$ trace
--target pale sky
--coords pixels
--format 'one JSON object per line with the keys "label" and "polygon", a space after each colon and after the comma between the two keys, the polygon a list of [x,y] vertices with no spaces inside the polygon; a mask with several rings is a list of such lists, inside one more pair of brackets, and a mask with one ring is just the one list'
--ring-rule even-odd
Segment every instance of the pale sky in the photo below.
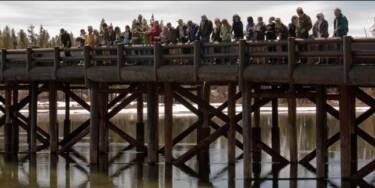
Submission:
{"label": "pale sky", "polygon": [[353,36],[365,36],[365,28],[367,31],[367,35],[370,36],[369,29],[374,23],[375,11],[375,2],[369,1],[260,1],[177,1],[134,1],[128,2],[112,1],[85,1],[81,2],[77,1],[42,1],[6,2],[0,2],[0,29],[7,25],[17,29],[26,28],[29,24],[35,24],[37,29],[41,23],[52,35],[56,35],[61,27],[73,32],[76,36],[81,28],[87,28],[87,25],[92,25],[97,28],[102,17],[115,26],[120,26],[123,31],[124,25],[131,25],[131,21],[139,14],[143,15],[149,20],[153,12],[157,20],[163,19],[164,23],[171,22],[173,26],[180,17],[183,21],[192,20],[199,24],[201,14],[206,14],[210,19],[219,18],[226,18],[230,20],[233,14],[239,14],[245,25],[247,15],[255,18],[262,15],[266,21],[271,16],[280,17],[285,24],[290,23],[290,17],[295,14],[295,9],[300,6],[304,8],[305,12],[311,17],[313,22],[315,22],[317,13],[322,12],[330,24],[330,35],[332,34],[333,26],[333,8],[340,7],[349,20],[349,34]]}

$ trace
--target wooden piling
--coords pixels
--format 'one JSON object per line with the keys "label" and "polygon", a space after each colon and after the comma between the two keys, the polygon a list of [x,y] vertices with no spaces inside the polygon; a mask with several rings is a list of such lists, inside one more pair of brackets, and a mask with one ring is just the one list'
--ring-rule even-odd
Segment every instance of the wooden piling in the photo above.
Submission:
{"label": "wooden piling", "polygon": [[[99,124],[99,153],[101,156],[106,155],[108,154],[109,148],[108,125],[107,121],[108,121],[107,115],[108,111],[108,93],[104,92],[104,90],[108,87],[106,86],[108,85],[100,83],[102,84],[99,84],[99,89],[100,89],[98,101],[99,105]],[[104,160],[103,160],[98,161],[104,163],[105,165]]]}
{"label": "wooden piling", "polygon": [[144,152],[144,147],[143,147],[145,142],[144,139],[144,128],[143,111],[143,96],[142,91],[137,98],[137,117],[136,130],[136,134],[137,146],[136,148],[137,152]]}
{"label": "wooden piling", "polygon": [[[16,115],[17,109],[13,108],[12,117],[12,149],[12,153],[18,153],[19,149],[19,129],[18,125],[15,121],[15,120],[17,117]],[[18,103],[18,95],[19,97],[18,89],[19,88],[15,87],[13,89],[13,106],[16,106]]]}
{"label": "wooden piling", "polygon": [[[198,107],[201,112],[201,123],[197,130],[197,144],[199,145],[205,138],[209,137],[210,133],[209,122],[210,118],[208,109],[204,107],[200,104],[198,104]],[[209,177],[210,169],[209,165],[210,161],[209,152],[209,145],[206,146],[201,148],[197,156],[198,162],[198,168],[199,174],[202,179],[207,180]],[[202,87],[198,87],[201,91],[197,92],[203,100],[208,102],[209,104],[210,102],[210,87],[209,83],[205,82]]]}
{"label": "wooden piling", "polygon": [[33,81],[30,85],[30,92],[29,92],[31,97],[30,102],[30,110],[29,114],[30,120],[30,144],[29,152],[31,153],[35,153],[37,150],[37,126],[37,111],[38,93],[38,83],[34,82]]}
{"label": "wooden piling", "polygon": [[325,105],[326,103],[326,91],[324,87],[323,86],[319,86],[318,88],[317,86],[316,109],[316,149],[317,147],[316,154],[316,172],[317,178],[323,178],[327,177],[328,173],[327,162],[328,164],[328,150],[326,146],[327,144],[328,135],[327,118],[327,113]]}
{"label": "wooden piling", "polygon": [[96,83],[91,83],[90,94],[90,99],[91,103],[90,110],[90,162],[93,166],[94,165],[98,164],[99,160],[98,151],[99,153],[99,147],[98,149],[99,143],[99,128],[100,124],[99,103],[99,91],[98,84]]}
{"label": "wooden piling", "polygon": [[235,131],[236,122],[235,118],[236,114],[235,110],[236,106],[235,107],[236,101],[234,98],[236,93],[236,85],[232,83],[231,82],[228,86],[228,110],[229,122],[228,141],[228,164],[230,165],[234,165],[236,160],[235,146],[236,136],[236,129]]}
{"label": "wooden piling", "polygon": [[[64,92],[65,102],[65,110],[64,127],[64,139],[67,139],[71,131],[71,127],[70,112],[70,97],[68,93]],[[70,90],[70,85],[71,84],[67,83],[65,85],[65,90]]]}
{"label": "wooden piling", "polygon": [[[272,138],[272,149],[278,154],[280,154],[280,133],[278,119],[278,98],[273,98],[271,103],[272,107],[272,125],[271,130]],[[275,157],[272,157],[272,160],[274,163],[278,161],[277,160]],[[273,86],[274,91],[275,90],[277,89],[276,86]]]}
{"label": "wooden piling", "polygon": [[340,100],[339,104],[340,114],[339,116],[340,120],[340,131],[341,165],[341,177],[345,179],[350,178],[353,172],[357,170],[357,144],[355,128],[355,87],[347,86],[340,86]]}
{"label": "wooden piling", "polygon": [[51,81],[50,83],[49,81],[49,125],[50,145],[50,150],[52,154],[55,154],[58,150],[58,131],[57,112],[57,94],[56,83]]}
{"label": "wooden piling", "polygon": [[147,88],[147,119],[148,141],[148,151],[147,153],[148,157],[148,161],[150,164],[154,164],[159,161],[158,160],[159,139],[158,136],[158,120],[159,122],[158,113],[158,87],[156,83],[148,83]]}
{"label": "wooden piling", "polygon": [[[254,160],[253,168],[253,172],[256,174],[260,173],[261,169],[261,149],[258,147],[257,146],[258,142],[261,141],[261,136],[260,117],[260,107],[254,110],[254,125],[252,134],[253,144],[253,162]],[[256,86],[254,89],[256,94],[260,89],[260,86]],[[260,99],[259,97],[255,97],[254,99],[254,103],[257,103]]]}
{"label": "wooden piling", "polygon": [[293,163],[297,163],[298,161],[298,153],[297,136],[296,117],[296,101],[295,94],[294,85],[290,85],[289,91],[288,104],[288,127],[289,137],[288,142],[289,140],[290,158],[290,162]]}
{"label": "wooden piling", "polygon": [[165,112],[164,119],[164,130],[165,146],[165,150],[164,155],[165,153],[165,159],[166,163],[171,163],[173,159],[173,140],[172,136],[173,118],[173,93],[171,83],[165,83],[164,86],[164,108],[165,106],[164,114]]}
{"label": "wooden piling", "polygon": [[6,153],[11,153],[12,151],[12,128],[12,116],[11,112],[12,96],[12,91],[11,86],[8,85],[5,90],[5,117],[4,136],[4,148]]}
{"label": "wooden piling", "polygon": [[252,136],[252,123],[251,110],[252,112],[251,105],[252,101],[251,96],[251,86],[246,82],[243,83],[241,94],[242,92],[242,111],[243,115],[242,119],[243,131],[244,153],[243,162],[244,160],[244,178],[245,180],[249,180],[252,176],[252,141],[253,143]]}

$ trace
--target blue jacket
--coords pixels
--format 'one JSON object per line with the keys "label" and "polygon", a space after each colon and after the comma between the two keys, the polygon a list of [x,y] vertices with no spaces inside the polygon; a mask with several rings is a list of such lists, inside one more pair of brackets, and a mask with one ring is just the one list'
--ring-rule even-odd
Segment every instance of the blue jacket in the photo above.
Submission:
{"label": "blue jacket", "polygon": [[348,31],[348,22],[347,18],[343,15],[339,15],[341,16],[335,18],[334,23],[334,30],[338,30],[334,33],[334,36],[338,37],[342,37],[347,35]]}
{"label": "blue jacket", "polygon": [[188,28],[188,34],[187,32],[188,36],[188,40],[192,42],[192,41],[199,40],[198,33],[199,26],[197,24],[193,23],[190,30]]}

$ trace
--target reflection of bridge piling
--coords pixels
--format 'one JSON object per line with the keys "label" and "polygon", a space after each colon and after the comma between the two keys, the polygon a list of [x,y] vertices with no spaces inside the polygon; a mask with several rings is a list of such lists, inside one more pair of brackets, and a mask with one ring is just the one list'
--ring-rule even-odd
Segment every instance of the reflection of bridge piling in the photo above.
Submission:
{"label": "reflection of bridge piling", "polygon": [[[234,176],[234,164],[241,158],[244,162],[244,177],[249,180],[260,173],[261,151],[271,155],[274,167],[291,163],[295,169],[298,162],[306,166],[312,166],[308,163],[316,156],[317,160],[316,170],[317,178],[327,177],[328,147],[340,139],[341,144],[341,173],[343,178],[363,178],[375,169],[373,161],[361,168],[357,168],[356,140],[358,136],[375,146],[375,139],[358,126],[375,112],[375,99],[365,92],[361,87],[374,87],[375,83],[373,66],[374,52],[365,48],[375,44],[373,39],[353,39],[347,36],[343,39],[311,40],[298,40],[291,38],[287,41],[226,43],[220,44],[199,44],[139,46],[128,46],[70,49],[72,56],[67,57],[59,54],[64,50],[58,48],[50,49],[1,50],[1,68],[0,77],[3,84],[4,96],[0,96],[3,105],[0,109],[5,115],[0,118],[0,122],[4,127],[4,151],[9,154],[19,152],[19,127],[27,132],[29,145],[28,152],[34,153],[49,147],[52,154],[66,155],[71,152],[75,153],[74,145],[86,136],[90,135],[90,163],[100,170],[108,169],[109,131],[116,133],[132,147],[137,148],[139,161],[146,155],[150,165],[161,161],[160,154],[164,156],[166,163],[175,165],[192,175],[196,173],[184,163],[196,156],[198,161],[198,170],[197,177],[208,180],[210,171],[209,145],[222,136],[228,139],[228,162],[231,166],[231,176]],[[316,150],[302,157],[298,155],[296,111],[296,100],[305,98],[316,104]],[[136,101],[137,115],[135,138],[110,121],[112,118],[133,101]],[[173,105],[177,102],[183,105],[198,117],[197,121],[178,135],[173,135]],[[289,156],[282,156],[280,149],[280,131],[278,123],[278,100],[283,98],[288,100],[288,126]],[[41,129],[37,123],[38,95],[43,92],[49,92],[49,116],[50,122],[48,131]],[[271,147],[261,139],[260,108],[270,103],[272,108]],[[84,109],[90,112],[90,118],[72,131],[70,120],[70,100],[77,102]],[[198,143],[179,156],[174,155],[173,147],[196,129]],[[216,85],[228,88],[228,99],[217,108],[210,103],[211,88]],[[57,115],[57,93],[65,93],[65,114],[63,126],[63,138],[59,138]],[[159,147],[159,96],[164,96],[164,128],[165,146]],[[327,134],[327,113],[340,120],[340,132],[329,138]],[[357,117],[355,115],[356,98],[369,106],[369,110]],[[76,94],[74,89],[88,89],[90,93],[90,104]],[[340,107],[338,111],[328,104],[329,99],[339,101]],[[236,103],[241,99],[242,109],[241,113],[236,114]],[[147,112],[146,125],[143,118],[144,98],[146,103]],[[28,105],[29,109],[28,118],[19,112]],[[267,51],[269,46],[276,46],[278,50],[274,52]],[[305,52],[297,48],[301,45],[309,46]],[[326,46],[322,52],[313,48],[317,46]],[[20,91],[28,92],[27,97],[21,98]],[[238,149],[244,151],[241,156],[236,155]],[[296,177],[295,171],[291,170],[291,177]],[[201,53],[204,48],[209,49],[207,53]],[[304,58],[308,61],[300,62],[299,58]],[[108,98],[109,94],[116,94],[113,98]],[[282,51],[287,45],[289,50]]]}

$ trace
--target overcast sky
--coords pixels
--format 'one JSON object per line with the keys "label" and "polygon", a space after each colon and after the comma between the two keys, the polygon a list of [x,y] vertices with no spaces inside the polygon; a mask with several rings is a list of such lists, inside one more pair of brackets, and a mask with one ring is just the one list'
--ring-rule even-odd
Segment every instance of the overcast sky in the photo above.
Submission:
{"label": "overcast sky", "polygon": [[97,1],[91,2],[58,1],[52,2],[33,2],[29,1],[23,2],[0,2],[0,27],[3,28],[6,24],[17,29],[24,28],[31,24],[39,26],[41,24],[52,34],[57,34],[60,28],[64,28],[72,32],[77,35],[80,29],[90,24],[97,28],[102,17],[109,23],[120,26],[123,31],[124,25],[131,25],[131,21],[139,14],[144,15],[148,21],[153,12],[157,20],[163,19],[164,23],[169,22],[176,26],[176,20],[180,18],[185,21],[190,19],[198,23],[202,14],[206,14],[210,19],[219,18],[226,18],[230,20],[233,14],[239,14],[245,22],[247,16],[262,16],[266,19],[271,16],[280,17],[284,23],[289,23],[291,16],[295,14],[295,9],[300,6],[303,7],[306,13],[310,16],[315,23],[317,13],[322,12],[326,17],[330,25],[330,34],[332,33],[333,27],[333,8],[340,7],[349,20],[350,35],[355,36],[365,36],[365,27],[367,31],[367,35],[370,35],[369,28],[374,24],[375,10],[375,2],[369,1],[346,1],[342,2],[336,1],[265,1],[221,1],[217,2],[211,1],[181,1],[177,2],[167,1],[149,1],[151,2],[144,1],[138,2],[134,1],[128,2],[111,1],[101,2]]}

